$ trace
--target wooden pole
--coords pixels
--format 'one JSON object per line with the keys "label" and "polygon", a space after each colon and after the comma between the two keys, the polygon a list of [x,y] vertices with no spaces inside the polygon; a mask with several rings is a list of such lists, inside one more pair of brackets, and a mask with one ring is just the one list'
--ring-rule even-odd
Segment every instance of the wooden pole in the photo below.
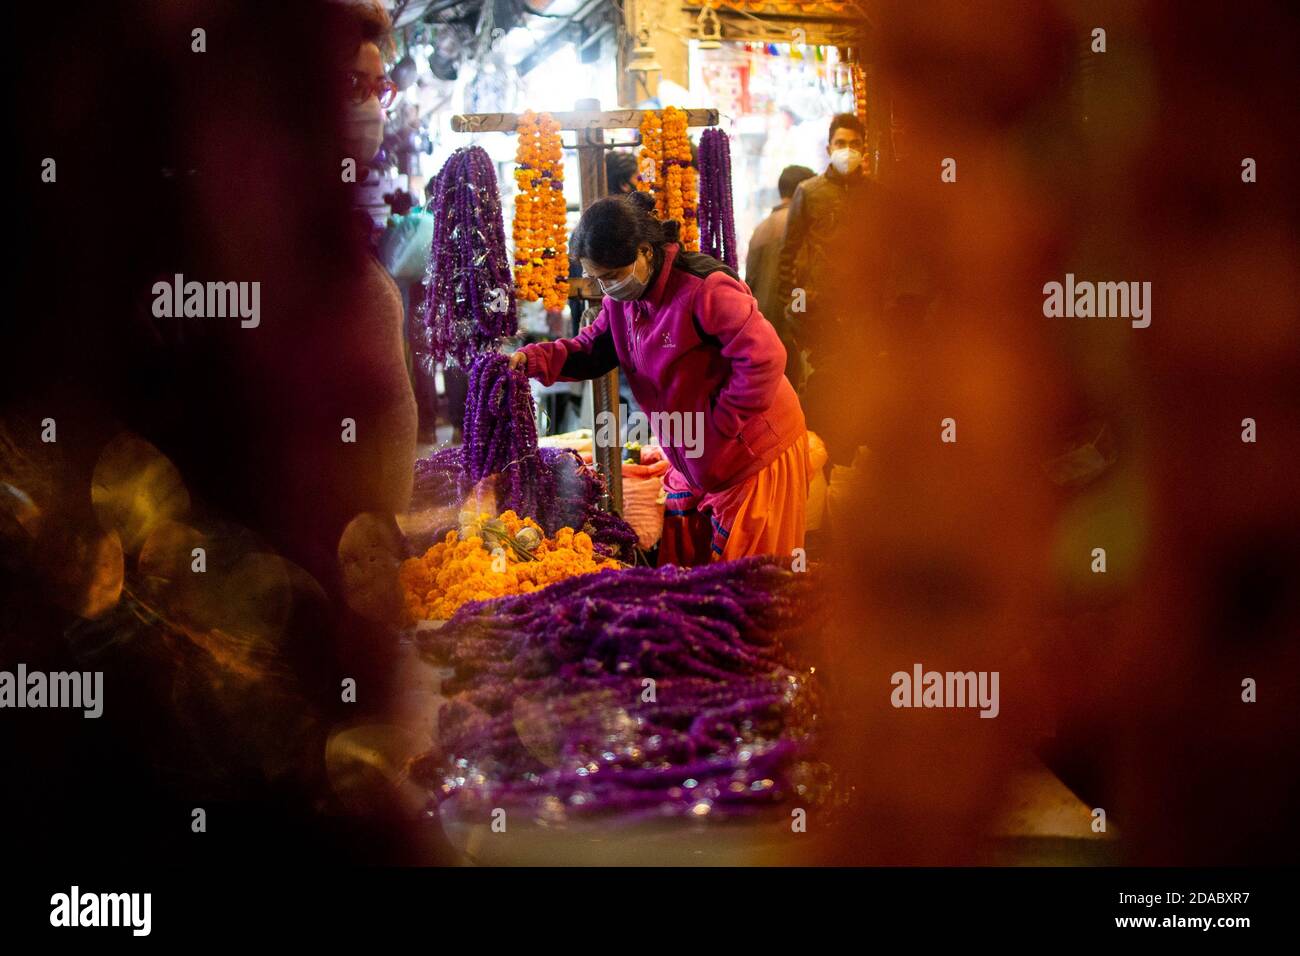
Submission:
{"label": "wooden pole", "polygon": [[[598,109],[598,101],[588,99],[579,101],[593,108],[551,114],[562,130],[619,129],[639,129],[643,116],[647,111],[633,109],[604,111]],[[455,114],[451,119],[452,131],[466,133],[501,132],[512,132],[517,130],[519,115],[510,113]],[[715,126],[719,123],[719,112],[714,109],[687,109],[687,125],[692,127]]]}
{"label": "wooden pole", "polygon": [[[621,515],[623,503],[621,476],[621,424],[619,420],[619,372],[615,369],[591,382],[593,415],[593,458],[597,470],[605,479],[611,509]],[[583,211],[608,192],[605,165],[604,126],[586,125],[577,130],[580,189],[580,207]],[[600,296],[592,295],[593,290],[587,287],[584,299],[586,306],[581,321],[582,325],[589,324],[598,312]],[[614,446],[602,448],[597,439],[601,433],[599,422],[613,420]],[[583,98],[574,105],[577,111],[599,113],[599,101]]]}

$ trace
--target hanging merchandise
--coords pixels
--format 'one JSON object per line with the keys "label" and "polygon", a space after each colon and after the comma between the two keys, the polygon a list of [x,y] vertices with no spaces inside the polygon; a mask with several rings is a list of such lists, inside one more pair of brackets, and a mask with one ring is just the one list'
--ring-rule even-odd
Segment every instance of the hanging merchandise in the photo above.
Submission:
{"label": "hanging merchandise", "polygon": [[709,128],[702,133],[699,150],[700,190],[699,216],[700,244],[701,251],[723,262],[735,272],[738,266],[733,207],[729,142],[727,134],[719,129]]}
{"label": "hanging merchandise", "polygon": [[558,124],[549,113],[535,114],[528,110],[519,118],[515,177],[519,192],[516,198],[513,228],[516,293],[519,299],[526,301],[542,300],[546,310],[561,310],[567,298],[569,265],[566,232],[566,206],[563,190],[562,147]]}
{"label": "hanging merchandise", "polygon": [[666,204],[667,218],[681,223],[681,240],[683,248],[689,251],[699,251],[699,234],[697,218],[697,188],[696,171],[692,163],[691,143],[687,135],[687,116],[684,110],[669,106],[663,112],[663,145],[667,199]]}
{"label": "hanging merchandise", "polygon": [[639,155],[639,174],[636,187],[639,191],[652,192],[656,201],[656,215],[661,219],[665,218],[665,200],[661,182],[661,173],[663,165],[663,133],[660,117],[657,112],[646,110],[643,115],[640,130],[642,146]]}
{"label": "hanging merchandise", "polygon": [[517,332],[515,293],[506,250],[501,207],[493,163],[482,148],[475,146],[456,150],[438,174],[432,208],[436,223],[425,279],[428,288],[422,317],[431,332],[431,353],[440,364],[452,360],[461,367],[468,366],[475,355]]}
{"label": "hanging merchandise", "polygon": [[646,112],[641,123],[642,146],[639,165],[640,181],[636,187],[642,191],[652,191],[656,200],[656,214],[660,219],[677,221],[680,226],[680,239],[683,250],[699,251],[699,228],[697,220],[697,194],[696,171],[692,163],[691,143],[687,135],[687,111],[670,106],[660,113]]}
{"label": "hanging merchandise", "polygon": [[866,76],[865,69],[859,64],[855,63],[852,68],[852,88],[855,105],[855,112],[858,118],[865,126],[867,122],[867,109]]}
{"label": "hanging merchandise", "polygon": [[473,485],[491,475],[498,475],[500,510],[512,510],[521,515],[531,517],[540,515],[542,503],[551,497],[538,452],[536,423],[528,377],[521,370],[510,370],[507,356],[489,350],[475,358],[469,372],[468,399],[463,427],[465,453],[463,463],[468,482]]}

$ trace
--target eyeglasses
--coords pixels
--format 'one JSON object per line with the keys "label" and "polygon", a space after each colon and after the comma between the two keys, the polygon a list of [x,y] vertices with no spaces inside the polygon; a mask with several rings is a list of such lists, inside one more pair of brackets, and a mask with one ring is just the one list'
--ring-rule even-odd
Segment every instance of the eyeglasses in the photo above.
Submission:
{"label": "eyeglasses", "polygon": [[399,91],[395,83],[386,76],[376,81],[365,75],[355,72],[349,72],[347,76],[351,100],[356,104],[362,104],[373,95],[377,97],[382,107],[386,109],[392,105]]}

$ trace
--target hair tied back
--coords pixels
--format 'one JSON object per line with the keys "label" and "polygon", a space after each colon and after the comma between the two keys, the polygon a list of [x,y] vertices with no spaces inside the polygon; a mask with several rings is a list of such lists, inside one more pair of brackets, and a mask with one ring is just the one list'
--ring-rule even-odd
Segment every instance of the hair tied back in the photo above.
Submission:
{"label": "hair tied back", "polygon": [[652,193],[640,191],[634,191],[628,195],[629,201],[645,212],[653,214],[656,208],[656,202]]}

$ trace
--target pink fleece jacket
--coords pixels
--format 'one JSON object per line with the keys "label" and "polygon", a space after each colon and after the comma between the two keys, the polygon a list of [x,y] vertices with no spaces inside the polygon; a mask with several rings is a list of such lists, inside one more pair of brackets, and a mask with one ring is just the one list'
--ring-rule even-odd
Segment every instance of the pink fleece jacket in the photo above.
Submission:
{"label": "pink fleece jacket", "polygon": [[702,442],[697,442],[698,458],[685,442],[669,443],[672,436],[658,435],[670,462],[696,490],[706,493],[733,487],[766,467],[805,431],[805,419],[796,394],[784,374],[786,354],[773,326],[762,316],[746,285],[716,259],[665,245],[663,263],[640,299],[626,302],[605,297],[598,318],[574,338],[525,346],[528,374],[547,383],[595,378],[620,365],[638,402],[654,424],[656,412],[683,413],[702,425]]}

